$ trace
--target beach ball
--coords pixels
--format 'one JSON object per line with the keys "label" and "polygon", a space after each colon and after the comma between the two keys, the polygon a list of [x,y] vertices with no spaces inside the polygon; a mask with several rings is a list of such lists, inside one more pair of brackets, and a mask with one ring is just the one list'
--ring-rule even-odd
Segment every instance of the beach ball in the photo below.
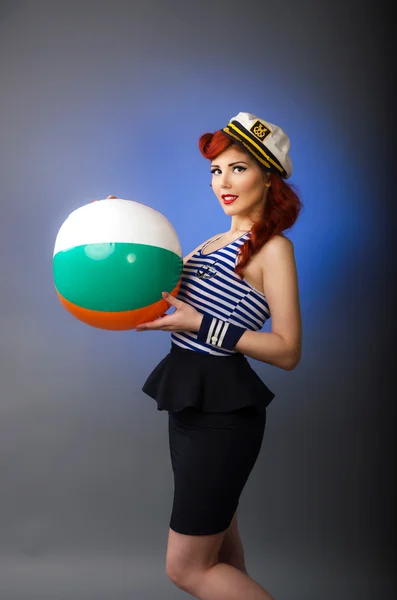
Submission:
{"label": "beach ball", "polygon": [[125,330],[134,329],[137,325],[163,316],[170,306],[160,295],[164,290],[176,296],[179,290],[183,264],[181,245],[173,227],[166,217],[155,209],[136,201],[121,199],[104,199],[83,205],[68,216],[60,228],[56,238],[53,254],[53,273],[55,289],[61,303],[66,310],[79,320],[94,327],[110,330]]}

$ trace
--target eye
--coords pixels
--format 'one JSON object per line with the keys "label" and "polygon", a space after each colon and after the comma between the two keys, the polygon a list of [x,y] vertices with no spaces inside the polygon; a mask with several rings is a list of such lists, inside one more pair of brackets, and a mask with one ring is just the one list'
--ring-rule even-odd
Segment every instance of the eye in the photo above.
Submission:
{"label": "eye", "polygon": [[[239,173],[241,173],[245,171],[246,169],[247,168],[240,165],[235,165],[237,166],[233,166],[233,171]],[[213,175],[221,173],[221,171],[219,168],[215,168],[210,170],[211,174]],[[237,172],[236,170],[237,168]]]}

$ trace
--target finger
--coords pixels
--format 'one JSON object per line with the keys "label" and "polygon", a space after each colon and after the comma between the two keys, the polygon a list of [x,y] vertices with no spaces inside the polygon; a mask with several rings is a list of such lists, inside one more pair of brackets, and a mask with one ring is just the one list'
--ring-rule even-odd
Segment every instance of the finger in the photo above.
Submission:
{"label": "finger", "polygon": [[162,292],[162,296],[164,300],[165,300],[170,304],[178,308],[179,306],[180,308],[183,304],[183,301],[180,300],[174,297],[174,296],[167,292]]}
{"label": "finger", "polygon": [[164,327],[169,325],[168,320],[167,322],[167,317],[162,317],[153,321],[139,324],[136,328],[137,331],[146,330],[158,329],[162,329]]}
{"label": "finger", "polygon": [[106,198],[107,199],[117,199],[117,197],[113,195],[111,195]]}
{"label": "finger", "polygon": [[137,325],[136,328],[137,331],[141,331],[149,329],[151,327],[152,323],[144,323]]}

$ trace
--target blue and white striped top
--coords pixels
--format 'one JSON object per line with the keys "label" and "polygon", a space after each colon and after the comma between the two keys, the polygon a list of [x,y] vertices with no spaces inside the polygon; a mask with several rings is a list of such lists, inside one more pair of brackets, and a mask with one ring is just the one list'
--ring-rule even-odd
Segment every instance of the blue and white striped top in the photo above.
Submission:
{"label": "blue and white striped top", "polygon": [[[247,232],[239,238],[219,249],[206,255],[202,254],[205,248],[209,244],[220,238],[223,234],[211,240],[200,249],[184,264],[183,269],[180,288],[177,298],[191,305],[201,313],[205,313],[247,329],[256,331],[261,329],[266,321],[271,316],[269,307],[264,295],[238,276],[234,271],[238,259],[239,249],[247,238],[252,234]],[[226,356],[236,353],[236,350],[229,350],[215,347],[197,340],[197,332],[171,332],[171,342],[179,347],[203,353]]]}

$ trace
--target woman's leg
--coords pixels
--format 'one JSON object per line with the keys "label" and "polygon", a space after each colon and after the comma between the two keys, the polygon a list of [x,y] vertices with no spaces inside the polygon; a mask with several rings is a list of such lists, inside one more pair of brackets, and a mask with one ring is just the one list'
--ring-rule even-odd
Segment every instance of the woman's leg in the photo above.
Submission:
{"label": "woman's leg", "polygon": [[219,553],[226,532],[210,535],[194,536],[177,533],[170,528],[169,533],[166,564],[166,573],[171,580],[179,588],[202,600],[274,600],[267,591],[247,575],[229,564],[218,562]]}
{"label": "woman's leg", "polygon": [[244,553],[242,542],[239,534],[237,518],[237,510],[229,527],[226,532],[219,552],[218,561],[232,566],[244,573],[248,575],[247,569],[246,569]]}

